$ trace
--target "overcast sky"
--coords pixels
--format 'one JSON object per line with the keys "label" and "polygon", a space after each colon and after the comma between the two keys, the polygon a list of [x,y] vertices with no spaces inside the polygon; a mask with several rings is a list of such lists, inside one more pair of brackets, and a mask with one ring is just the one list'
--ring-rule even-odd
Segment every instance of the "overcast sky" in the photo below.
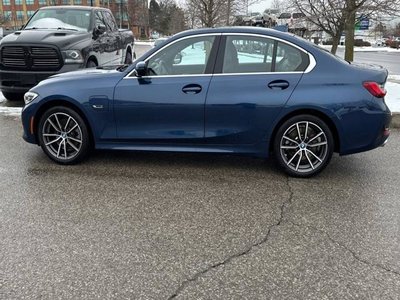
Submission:
{"label": "overcast sky", "polygon": [[263,13],[263,12],[266,8],[270,8],[271,6],[272,0],[262,0],[255,4],[249,7],[249,12],[258,12]]}

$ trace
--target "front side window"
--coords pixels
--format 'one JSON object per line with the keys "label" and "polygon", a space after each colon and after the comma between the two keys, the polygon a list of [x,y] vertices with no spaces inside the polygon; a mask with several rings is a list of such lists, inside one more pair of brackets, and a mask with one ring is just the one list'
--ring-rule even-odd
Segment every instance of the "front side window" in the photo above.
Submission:
{"label": "front side window", "polygon": [[184,39],[165,47],[147,61],[148,76],[173,75],[182,75],[205,74],[206,68],[208,63],[215,38],[215,36],[204,36],[198,37]]}
{"label": "front side window", "polygon": [[118,28],[114,20],[114,19],[110,13],[106,11],[103,11],[104,19],[105,21],[106,19],[107,27],[108,29],[113,32],[118,30]]}
{"label": "front side window", "polygon": [[272,72],[272,67],[274,48],[274,40],[260,37],[232,36],[227,36],[226,42],[222,73],[242,73],[265,72]]}

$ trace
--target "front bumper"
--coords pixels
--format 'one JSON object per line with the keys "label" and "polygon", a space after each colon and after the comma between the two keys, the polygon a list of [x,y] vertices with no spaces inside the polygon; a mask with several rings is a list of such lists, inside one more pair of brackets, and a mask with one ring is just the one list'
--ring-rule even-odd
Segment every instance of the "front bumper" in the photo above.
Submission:
{"label": "front bumper", "polygon": [[6,70],[0,70],[0,90],[4,92],[15,93],[23,94],[36,85],[41,81],[53,75],[54,75],[71,71],[75,71],[84,67],[80,64],[65,64],[60,70],[56,71],[28,71]]}

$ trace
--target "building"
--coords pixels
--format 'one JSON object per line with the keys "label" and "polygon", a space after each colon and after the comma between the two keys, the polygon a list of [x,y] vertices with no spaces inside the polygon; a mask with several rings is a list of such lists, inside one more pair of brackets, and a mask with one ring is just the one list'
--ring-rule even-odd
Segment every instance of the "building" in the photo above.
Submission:
{"label": "building", "polygon": [[120,28],[130,28],[136,37],[149,37],[148,14],[148,7],[147,0],[0,0],[0,27],[11,29],[18,29],[27,22],[37,9],[44,6],[61,5],[99,6],[109,8],[113,13]]}

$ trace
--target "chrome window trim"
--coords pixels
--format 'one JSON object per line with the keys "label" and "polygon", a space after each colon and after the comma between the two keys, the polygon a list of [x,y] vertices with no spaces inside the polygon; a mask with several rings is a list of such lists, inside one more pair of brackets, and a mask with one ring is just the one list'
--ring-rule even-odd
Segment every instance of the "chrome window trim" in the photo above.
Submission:
{"label": "chrome window trim", "polygon": [[[212,33],[188,36],[178,39],[173,42],[166,45],[157,51],[147,58],[144,62],[146,62],[162,50],[171,45],[179,41],[186,39],[195,37],[208,36],[252,36],[256,37],[267,38],[281,42],[289,45],[298,49],[303,52],[307,54],[309,58],[309,64],[307,68],[303,71],[281,72],[265,72],[231,73],[218,73],[214,74],[210,73],[204,74],[191,74],[171,75],[149,76],[144,76],[140,78],[144,79],[165,78],[193,77],[214,76],[228,76],[251,75],[257,75],[280,74],[304,74],[309,73],[315,68],[316,64],[316,60],[312,54],[301,47],[289,41],[284,40],[280,38],[261,34],[247,33],[233,33]],[[135,72],[135,68],[131,72],[126,75],[123,79],[139,79],[135,76],[130,76]]]}

